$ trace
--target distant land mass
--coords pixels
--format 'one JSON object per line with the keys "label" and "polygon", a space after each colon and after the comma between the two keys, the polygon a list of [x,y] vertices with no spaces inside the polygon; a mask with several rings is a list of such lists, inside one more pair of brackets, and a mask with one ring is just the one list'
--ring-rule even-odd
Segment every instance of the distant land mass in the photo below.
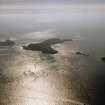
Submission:
{"label": "distant land mass", "polygon": [[65,42],[66,41],[73,41],[71,40],[63,40],[56,38],[51,38],[53,39],[49,39],[44,41],[40,43],[34,44],[30,44],[27,46],[23,46],[23,49],[27,50],[36,51],[41,51],[43,53],[51,54],[55,54],[59,52],[54,49],[50,47],[52,46],[52,45]]}
{"label": "distant land mass", "polygon": [[15,42],[11,40],[4,40],[6,41],[1,41],[0,44],[0,46],[11,46],[15,45]]}

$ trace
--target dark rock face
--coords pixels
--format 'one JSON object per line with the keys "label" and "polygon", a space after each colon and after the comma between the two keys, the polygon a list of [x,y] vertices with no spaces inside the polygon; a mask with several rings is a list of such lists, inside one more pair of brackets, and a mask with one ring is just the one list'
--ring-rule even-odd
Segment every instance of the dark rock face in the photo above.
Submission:
{"label": "dark rock face", "polygon": [[1,42],[0,41],[0,46],[10,46],[15,45],[15,42],[10,40],[6,40]]}
{"label": "dark rock face", "polygon": [[105,57],[102,57],[101,60],[105,62]]}
{"label": "dark rock face", "polygon": [[51,39],[49,39],[37,44],[31,44],[27,46],[23,46],[23,49],[27,50],[38,51],[42,51],[40,52],[50,54],[55,54],[59,52],[57,51],[52,48],[51,49],[51,45],[53,45],[59,43],[63,43],[65,41],[71,41],[69,40],[62,40],[55,38]]}
{"label": "dark rock face", "polygon": [[50,53],[48,54],[52,53],[50,54],[56,54],[58,51],[55,50],[48,45],[47,47],[47,45],[39,44],[31,44],[27,46],[23,46],[24,49],[27,50],[38,51],[42,51],[42,53]]}

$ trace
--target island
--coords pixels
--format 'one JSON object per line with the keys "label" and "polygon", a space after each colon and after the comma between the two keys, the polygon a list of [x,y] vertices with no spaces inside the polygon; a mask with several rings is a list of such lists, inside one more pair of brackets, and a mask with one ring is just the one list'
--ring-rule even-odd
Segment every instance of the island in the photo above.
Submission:
{"label": "island", "polygon": [[43,53],[51,54],[55,54],[59,52],[54,49],[50,47],[52,46],[52,45],[65,42],[66,41],[73,41],[71,40],[63,40],[56,38],[51,38],[53,39],[49,39],[44,41],[40,43],[34,44],[30,44],[27,46],[23,46],[23,49],[27,50],[36,51],[41,51]]}
{"label": "island", "polygon": [[104,63],[105,61],[105,57],[102,57],[101,59]]}
{"label": "island", "polygon": [[15,45],[15,42],[11,40],[4,40],[6,41],[1,41],[0,44],[0,46],[11,46]]}

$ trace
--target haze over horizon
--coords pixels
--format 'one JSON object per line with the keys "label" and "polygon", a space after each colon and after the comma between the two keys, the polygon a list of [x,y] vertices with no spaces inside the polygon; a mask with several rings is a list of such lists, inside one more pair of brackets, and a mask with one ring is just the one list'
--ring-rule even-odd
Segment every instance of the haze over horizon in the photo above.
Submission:
{"label": "haze over horizon", "polygon": [[64,9],[68,10],[73,9],[86,9],[84,8],[89,9],[95,9],[93,8],[98,9],[102,8],[101,9],[101,10],[105,10],[105,1],[103,0],[52,0],[54,1],[50,0],[0,0],[0,13],[4,12],[6,10],[7,13],[9,10],[27,10],[42,9],[50,9],[48,10],[52,9],[56,9],[54,10],[60,9]]}
{"label": "haze over horizon", "polygon": [[62,3],[66,3],[64,4],[68,3],[66,4],[70,3],[71,5],[71,3],[78,4],[100,4],[105,3],[105,0],[0,0],[0,4],[31,4],[36,3],[34,4],[38,3],[41,4],[46,3],[44,4],[49,3],[47,4],[56,3],[60,3],[58,4]]}
{"label": "haze over horizon", "polygon": [[[61,30],[60,28],[64,27],[65,31],[64,31],[61,33],[59,33],[61,37],[62,36],[69,36],[71,33],[76,34],[82,34],[81,32],[85,30],[83,29],[85,26],[81,24],[86,22],[88,23],[91,21],[95,23],[91,26],[95,26],[95,25],[97,21],[97,28],[98,26],[100,30],[102,29],[101,26],[104,25],[104,22],[100,22],[103,24],[99,25],[98,21],[102,21],[103,19],[101,15],[103,15],[101,13],[105,11],[105,1],[103,0],[52,0],[54,1],[50,0],[0,0],[0,38],[8,38],[8,35],[10,39],[11,37],[16,38],[22,36],[34,37],[34,36],[39,38],[40,35],[44,37],[56,36],[55,33],[58,34],[57,32],[60,32]],[[69,27],[73,27],[73,29],[71,28],[71,31],[69,35],[70,28],[68,31],[68,24],[69,25],[72,25],[70,26]],[[95,14],[92,15],[91,12],[98,13],[98,16]],[[76,22],[76,21],[79,22],[80,26],[76,25],[78,24]],[[77,28],[79,32],[76,32],[75,28]],[[89,32],[87,29],[87,33],[89,34]],[[84,27],[80,29],[80,27]],[[104,29],[102,32],[104,33]]]}

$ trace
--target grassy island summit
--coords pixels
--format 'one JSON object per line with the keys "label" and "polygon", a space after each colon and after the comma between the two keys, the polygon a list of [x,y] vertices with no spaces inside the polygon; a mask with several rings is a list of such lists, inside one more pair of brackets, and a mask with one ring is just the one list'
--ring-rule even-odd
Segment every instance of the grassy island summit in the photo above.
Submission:
{"label": "grassy island summit", "polygon": [[0,44],[0,46],[11,46],[15,45],[15,42],[11,40],[4,40],[6,41],[1,41]]}
{"label": "grassy island summit", "polygon": [[70,40],[63,40],[56,38],[51,38],[53,39],[49,39],[44,41],[40,43],[34,44],[30,44],[27,46],[23,46],[23,49],[28,50],[37,51],[41,51],[42,53],[55,54],[59,52],[50,47],[52,46],[52,45],[65,42],[66,41],[72,41]]}

